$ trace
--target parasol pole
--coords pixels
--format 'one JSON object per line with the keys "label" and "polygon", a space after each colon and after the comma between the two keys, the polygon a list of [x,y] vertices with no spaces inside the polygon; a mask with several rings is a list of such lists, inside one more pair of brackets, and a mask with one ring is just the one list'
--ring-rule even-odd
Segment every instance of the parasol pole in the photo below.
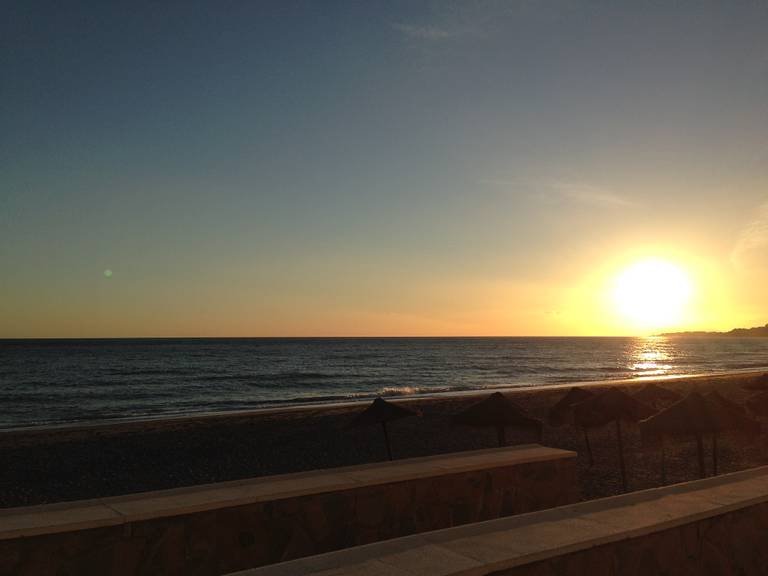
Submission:
{"label": "parasol pole", "polygon": [[706,473],[704,457],[704,453],[703,438],[701,433],[696,434],[696,439],[698,456],[699,470],[699,474],[700,478],[706,478]]}
{"label": "parasol pole", "polygon": [[622,432],[621,427],[621,423],[620,419],[616,419],[616,429],[618,441],[619,453],[621,475],[622,479],[622,483],[623,491],[626,492],[627,490],[627,482],[625,465]]}
{"label": "parasol pole", "polygon": [[500,447],[506,446],[505,427],[501,425],[497,427],[497,435],[499,446]]}
{"label": "parasol pole", "polygon": [[587,428],[583,426],[583,433],[587,451],[589,461],[589,465],[591,468],[594,464],[593,455]]}
{"label": "parasol pole", "polygon": [[392,461],[392,456],[389,436],[386,421],[382,421],[382,427],[384,435],[387,454],[389,460]]}

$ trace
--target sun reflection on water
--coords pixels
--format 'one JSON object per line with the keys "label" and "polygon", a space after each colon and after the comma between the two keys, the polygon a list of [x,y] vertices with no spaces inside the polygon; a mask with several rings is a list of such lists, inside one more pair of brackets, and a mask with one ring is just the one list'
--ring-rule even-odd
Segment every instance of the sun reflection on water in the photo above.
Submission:
{"label": "sun reflection on water", "polygon": [[669,342],[666,338],[654,337],[647,337],[636,341],[629,360],[629,367],[635,376],[641,377],[648,376],[660,376],[668,374],[673,367],[671,363],[672,358],[671,351],[671,346]]}

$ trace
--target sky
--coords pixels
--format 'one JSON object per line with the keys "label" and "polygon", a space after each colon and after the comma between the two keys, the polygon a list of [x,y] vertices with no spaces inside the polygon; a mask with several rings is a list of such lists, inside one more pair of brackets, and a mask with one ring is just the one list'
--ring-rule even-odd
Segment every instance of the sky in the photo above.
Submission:
{"label": "sky", "polygon": [[[768,2],[477,1],[473,2],[32,2],[3,2],[0,15],[0,337],[635,335],[661,329],[720,330],[768,323]],[[667,321],[648,325],[623,315],[612,292],[624,269],[649,258],[671,263],[690,280],[690,296]],[[665,277],[649,279],[663,295]]]}

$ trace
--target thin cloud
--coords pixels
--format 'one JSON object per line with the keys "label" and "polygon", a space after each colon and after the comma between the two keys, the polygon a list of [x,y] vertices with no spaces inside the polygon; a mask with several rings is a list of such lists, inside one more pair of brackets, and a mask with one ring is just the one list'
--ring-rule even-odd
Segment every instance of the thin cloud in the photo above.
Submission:
{"label": "thin cloud", "polygon": [[536,191],[536,196],[545,198],[551,201],[564,201],[600,207],[629,207],[636,206],[636,203],[616,193],[610,189],[602,186],[580,182],[570,182],[560,181],[541,183],[532,182],[518,179],[487,178],[479,180],[479,183],[489,186],[505,188],[511,190],[521,190]]}
{"label": "thin cloud", "polygon": [[598,206],[630,207],[635,205],[635,203],[617,194],[611,190],[600,186],[582,183],[564,182],[556,182],[550,185],[562,198],[580,203]]}
{"label": "thin cloud", "polygon": [[458,36],[460,33],[435,26],[421,26],[404,23],[394,23],[392,28],[408,38],[427,41],[437,41],[449,39]]}
{"label": "thin cloud", "polygon": [[731,262],[736,266],[740,268],[749,268],[756,265],[761,266],[768,262],[768,202],[765,202],[758,208],[756,217],[750,222],[745,227],[740,234],[734,247],[731,253]]}

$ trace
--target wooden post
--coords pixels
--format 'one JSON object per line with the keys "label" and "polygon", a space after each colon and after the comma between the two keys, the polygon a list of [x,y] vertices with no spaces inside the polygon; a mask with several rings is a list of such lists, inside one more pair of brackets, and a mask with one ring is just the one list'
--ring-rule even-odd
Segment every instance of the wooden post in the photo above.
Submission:
{"label": "wooden post", "polygon": [[505,430],[505,426],[498,426],[497,429],[497,435],[499,447],[507,446],[506,445]]}
{"label": "wooden post", "polygon": [[712,448],[713,470],[713,474],[714,476],[718,475],[718,435],[716,431],[712,434]]}
{"label": "wooden post", "polygon": [[661,439],[661,481],[662,485],[667,485],[667,472],[666,468],[665,447],[664,437],[662,434]]}
{"label": "wooden post", "polygon": [[389,436],[388,433],[386,422],[382,422],[382,427],[384,435],[387,454],[389,460],[392,461],[392,456]]}
{"label": "wooden post", "polygon": [[624,458],[623,441],[620,419],[616,419],[616,429],[617,433],[619,454],[620,464],[620,468],[622,480],[622,487],[624,492],[628,491],[627,490],[627,482],[625,464]]}
{"label": "wooden post", "polygon": [[698,454],[699,470],[699,474],[700,478],[706,478],[706,473],[704,455],[704,449],[702,433],[701,435],[700,433],[696,435],[697,450]]}
{"label": "wooden post", "polygon": [[592,467],[594,464],[593,455],[587,429],[585,426],[583,430],[587,453],[588,455],[589,467]]}

